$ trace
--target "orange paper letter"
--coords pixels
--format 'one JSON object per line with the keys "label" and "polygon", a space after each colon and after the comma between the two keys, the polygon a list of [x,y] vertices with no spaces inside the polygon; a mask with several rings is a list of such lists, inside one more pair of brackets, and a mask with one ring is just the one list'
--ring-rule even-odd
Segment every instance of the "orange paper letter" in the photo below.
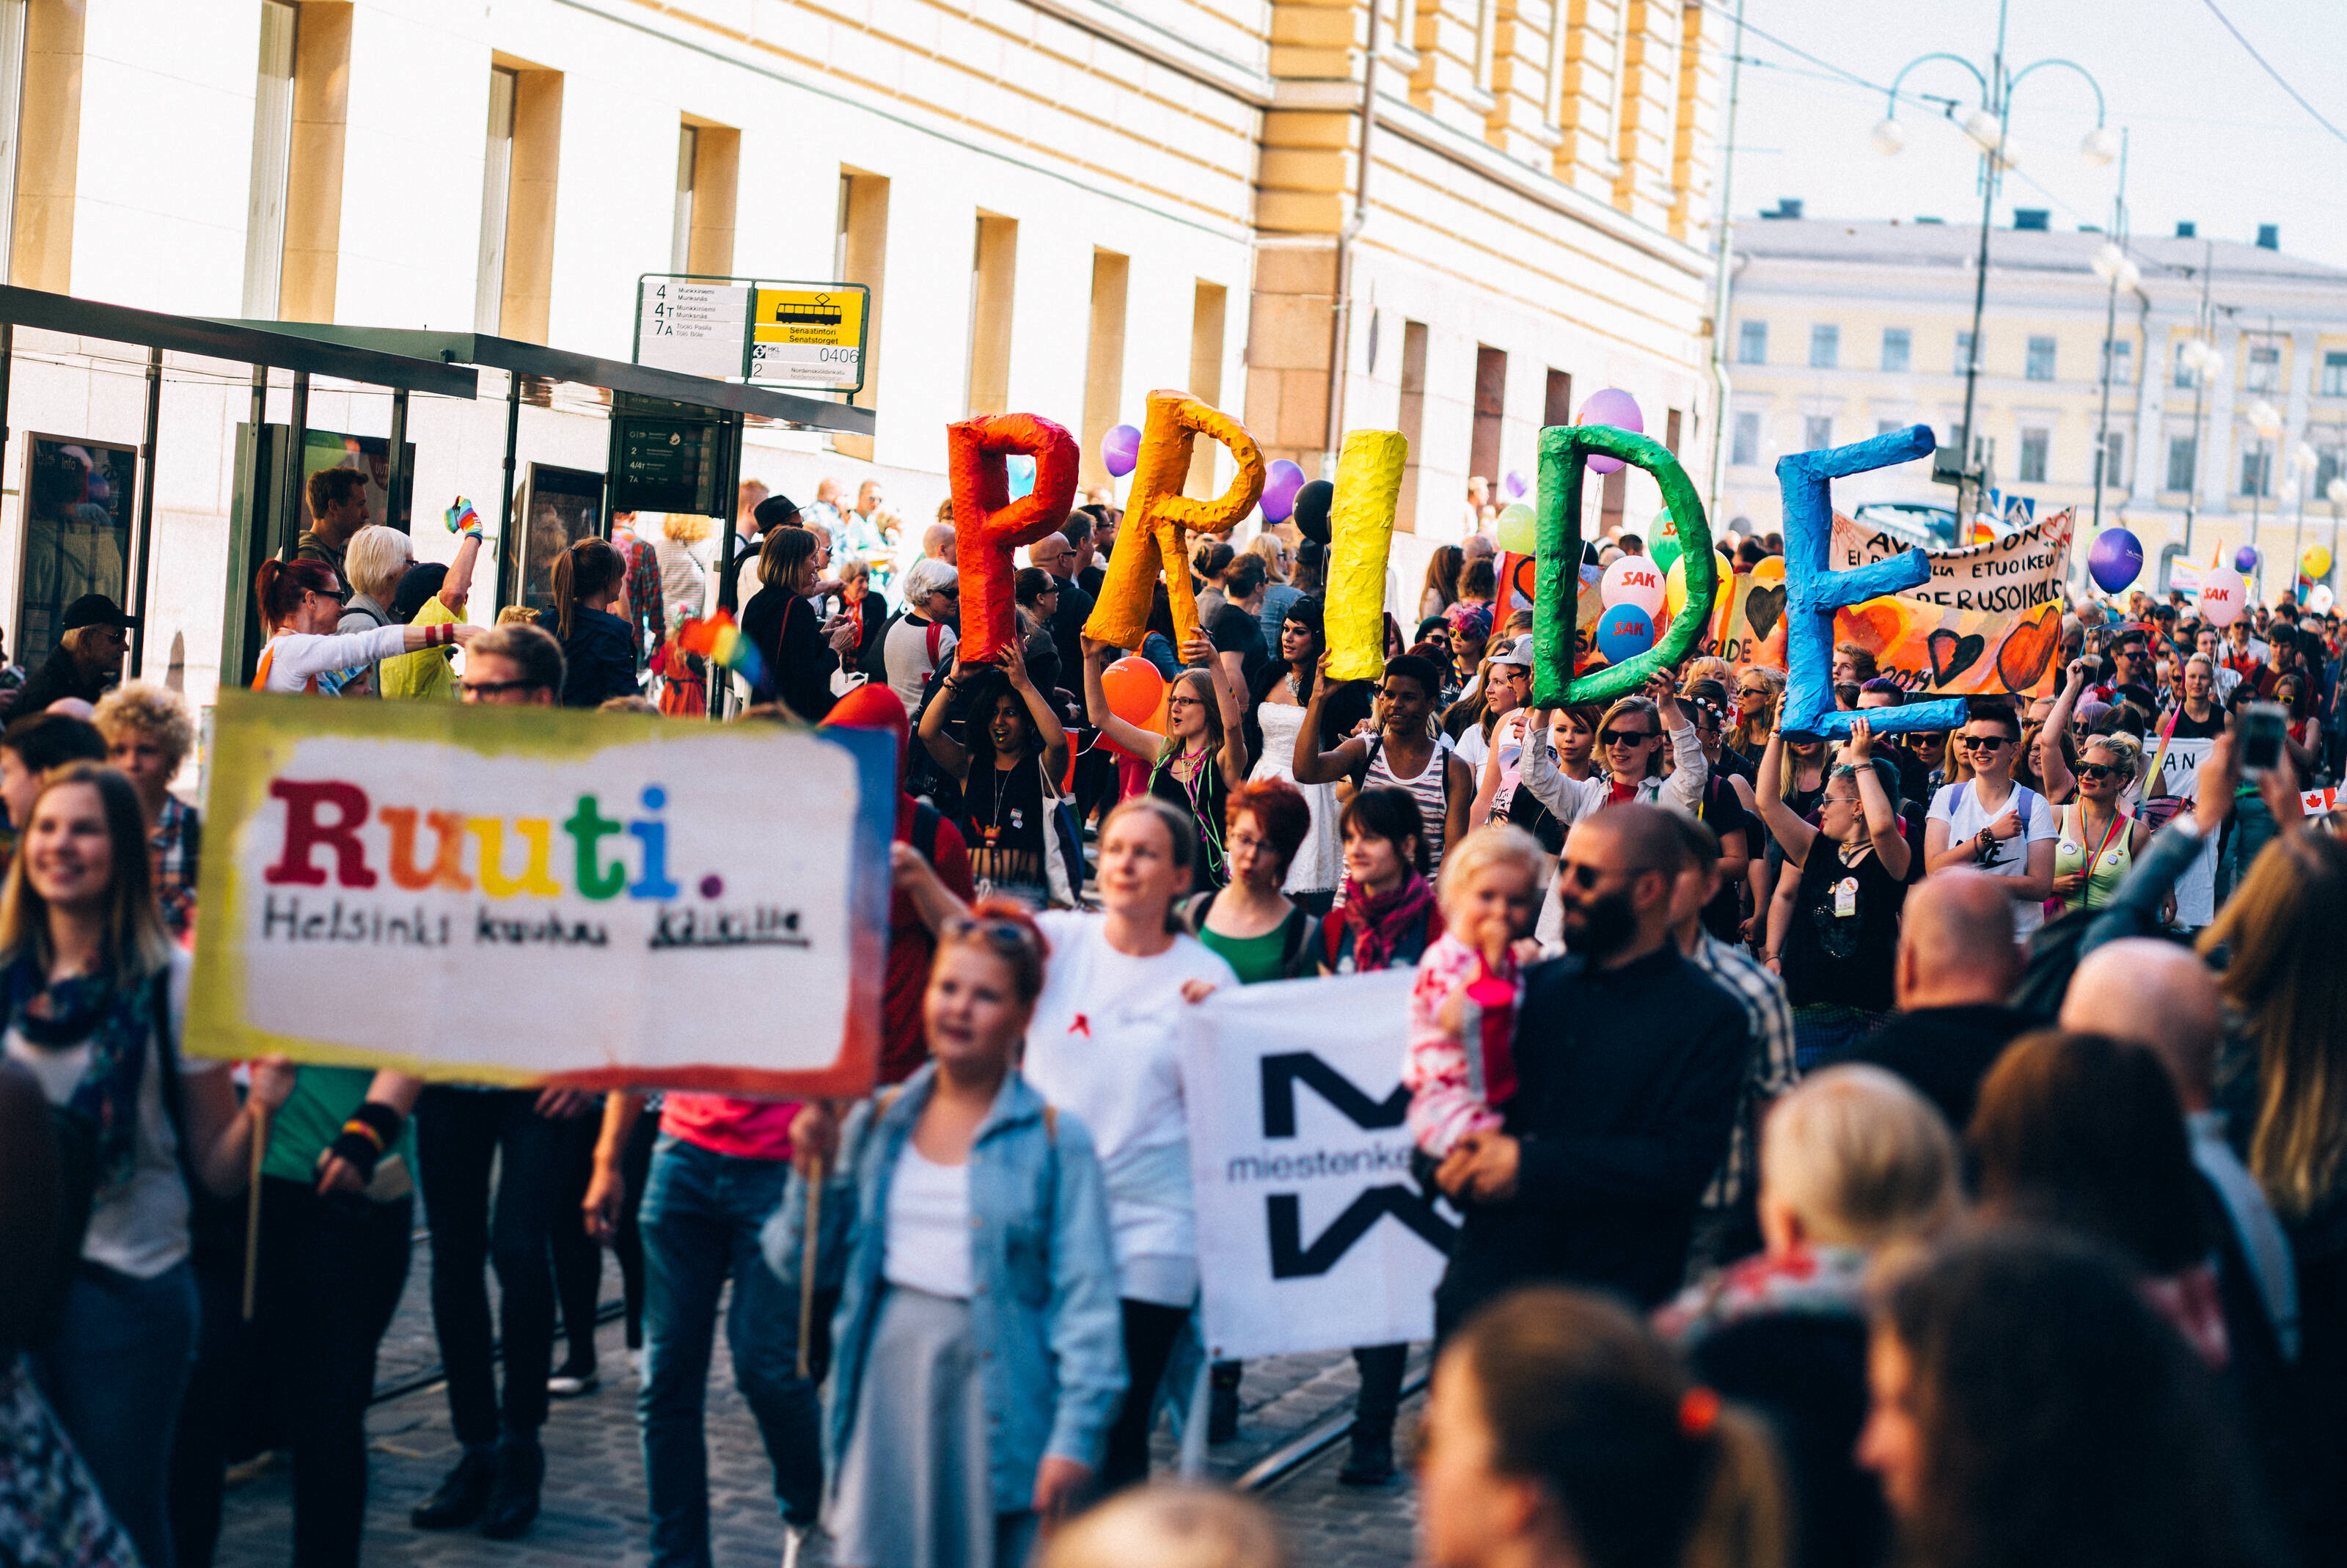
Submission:
{"label": "orange paper letter", "polygon": [[[1138,650],[1145,635],[1154,586],[1162,575],[1168,590],[1177,651],[1198,629],[1196,608],[1187,565],[1191,533],[1228,531],[1257,504],[1266,480],[1266,463],[1255,440],[1233,418],[1180,392],[1162,390],[1151,393],[1126,513],[1085,635],[1120,648]],[[1240,472],[1229,489],[1211,502],[1181,495],[1197,434],[1220,442],[1231,450]]]}

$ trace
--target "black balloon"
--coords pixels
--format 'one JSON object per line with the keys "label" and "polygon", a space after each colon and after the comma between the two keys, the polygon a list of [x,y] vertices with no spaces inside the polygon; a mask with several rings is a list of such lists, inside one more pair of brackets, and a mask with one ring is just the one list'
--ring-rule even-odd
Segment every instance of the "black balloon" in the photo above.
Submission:
{"label": "black balloon", "polygon": [[1299,488],[1294,500],[1292,520],[1307,538],[1324,544],[1330,540],[1330,511],[1333,499],[1333,486],[1328,480],[1312,480]]}

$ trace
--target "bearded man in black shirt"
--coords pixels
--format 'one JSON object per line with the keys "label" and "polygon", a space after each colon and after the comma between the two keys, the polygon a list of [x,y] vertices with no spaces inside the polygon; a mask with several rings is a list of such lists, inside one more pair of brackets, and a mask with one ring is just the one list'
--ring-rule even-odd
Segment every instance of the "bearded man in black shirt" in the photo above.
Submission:
{"label": "bearded man in black shirt", "polygon": [[1680,953],[1669,936],[1671,891],[1686,850],[1664,808],[1635,803],[1611,806],[1573,825],[1558,870],[1567,956],[1529,968],[1513,1044],[1518,1089],[1502,1108],[1502,1130],[1463,1139],[1439,1168],[1436,1181],[1466,1214],[1436,1298],[1438,1335],[1447,1334],[1483,1302],[1517,1285],[1553,1280],[1612,1290],[1645,1310],[1677,1290],[1701,1197],[1727,1152],[1748,1046],[1743,1009]]}

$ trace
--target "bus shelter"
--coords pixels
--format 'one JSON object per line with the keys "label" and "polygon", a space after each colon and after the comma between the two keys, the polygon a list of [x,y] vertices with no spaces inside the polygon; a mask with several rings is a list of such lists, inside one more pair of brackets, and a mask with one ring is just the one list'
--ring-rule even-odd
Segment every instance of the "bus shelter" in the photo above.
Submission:
{"label": "bus shelter", "polygon": [[[19,327],[77,340],[48,355],[89,360],[109,344],[145,349],[141,438],[135,446],[78,432],[26,430],[17,551],[19,587],[9,621],[21,659],[36,661],[56,644],[56,620],[67,601],[85,591],[105,592],[133,615],[128,669],[144,673],[155,539],[156,484],[166,353],[250,367],[252,431],[263,430],[272,371],[291,374],[290,420],[296,430],[304,424],[313,377],[389,390],[393,408],[388,491],[403,496],[408,483],[402,436],[411,394],[472,401],[477,395],[478,372],[468,365],[294,333],[280,323],[224,322],[169,314],[14,286],[0,286],[0,451],[10,440],[10,396],[17,368]],[[240,506],[232,510],[221,626],[221,681],[249,679],[261,644],[251,585],[262,558],[292,549],[299,511],[300,465],[275,473],[264,466],[265,446],[238,432],[235,480]]]}
{"label": "bus shelter", "polygon": [[[537,604],[550,556],[589,530],[608,538],[614,514],[642,511],[706,516],[730,528],[741,467],[743,434],[749,420],[790,429],[870,436],[876,410],[825,398],[595,356],[487,334],[302,323],[236,323],[261,325],[356,350],[499,372],[507,379],[497,570],[497,604]],[[603,474],[525,462],[519,450],[520,412],[526,399],[560,383],[586,389],[608,401],[610,432]],[[741,553],[729,539],[712,566],[719,578],[718,604],[730,612],[737,606]]]}

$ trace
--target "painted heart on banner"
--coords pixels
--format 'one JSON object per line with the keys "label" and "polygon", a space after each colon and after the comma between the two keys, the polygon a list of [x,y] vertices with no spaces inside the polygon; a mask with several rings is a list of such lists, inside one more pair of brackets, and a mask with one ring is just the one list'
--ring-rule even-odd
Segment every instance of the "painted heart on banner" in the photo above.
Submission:
{"label": "painted heart on banner", "polygon": [[1756,641],[1765,641],[1782,617],[1788,593],[1783,586],[1768,588],[1754,586],[1747,592],[1746,600],[1746,618]]}
{"label": "painted heart on banner", "polygon": [[1876,600],[1864,603],[1843,611],[1838,620],[1847,619],[1851,639],[1879,656],[1896,643],[1911,617],[1911,612],[1895,600]]}
{"label": "painted heart on banner", "polygon": [[1974,664],[1986,650],[1983,639],[1976,634],[1960,635],[1943,628],[1931,632],[1925,641],[1933,675],[1933,684],[1943,686]]}
{"label": "painted heart on banner", "polygon": [[2002,642],[1996,656],[1996,673],[2009,693],[2022,694],[2040,682],[2059,641],[2059,627],[2055,607],[2048,607],[2048,611],[2034,621],[2025,621],[2014,627]]}

